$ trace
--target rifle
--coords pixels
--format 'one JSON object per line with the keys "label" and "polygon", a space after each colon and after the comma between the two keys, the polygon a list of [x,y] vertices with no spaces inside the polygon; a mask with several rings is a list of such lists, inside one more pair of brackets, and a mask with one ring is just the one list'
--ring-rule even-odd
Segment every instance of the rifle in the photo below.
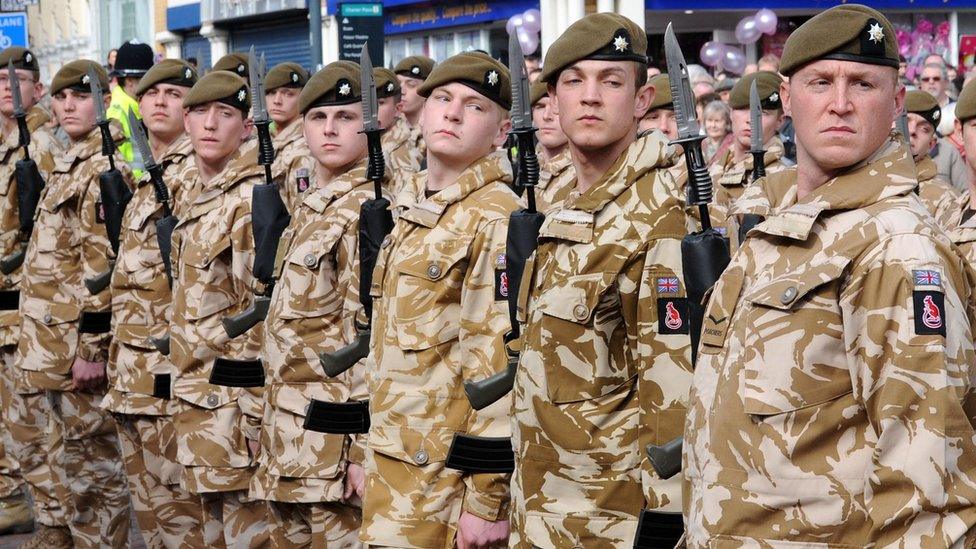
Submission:
{"label": "rifle", "polygon": [[19,77],[11,60],[7,67],[14,108],[14,114],[18,127],[18,148],[23,149],[24,157],[15,163],[15,179],[17,183],[19,234],[20,248],[11,254],[0,259],[0,272],[8,276],[21,266],[25,258],[27,244],[33,229],[35,212],[45,183],[34,160],[30,157],[29,146],[31,138],[20,89]]}
{"label": "rifle", "polygon": [[271,168],[275,157],[275,152],[270,132],[270,120],[267,109],[264,88],[265,58],[263,54],[258,64],[253,45],[249,51],[248,69],[252,98],[252,113],[258,136],[258,163],[265,168],[265,184],[254,185],[252,197],[252,226],[255,248],[253,271],[255,278],[264,285],[264,290],[260,295],[256,295],[252,304],[239,314],[223,318],[222,323],[225,331],[231,339],[244,333],[266,318],[275,282],[274,263],[278,243],[284,230],[291,220],[277,186],[273,180]]}
{"label": "rifle", "polygon": [[[132,196],[132,192],[114,162],[115,147],[104,105],[103,94],[98,76],[93,67],[89,67],[87,76],[96,113],[96,121],[102,136],[102,154],[109,160],[109,169],[99,175],[101,206],[104,212],[104,222],[108,238],[114,254],[117,256],[120,243],[121,224],[125,209]],[[91,295],[99,294],[107,288],[110,282],[115,261],[111,259],[109,269],[84,282]]]}
{"label": "rifle", "polygon": [[[762,108],[757,86],[757,80],[752,80],[750,88],[750,108],[751,148],[750,152],[753,158],[753,166],[751,177],[753,183],[766,175],[764,161],[765,153],[763,140],[762,119]],[[756,214],[747,213],[742,215],[738,230],[738,240],[740,244],[744,241],[748,232],[757,225],[763,221],[763,217]]]}
{"label": "rifle", "polygon": [[515,211],[510,216],[506,242],[506,276],[509,284],[508,305],[511,329],[504,337],[508,359],[506,370],[495,374],[483,380],[465,382],[465,392],[472,407],[476,410],[485,408],[510,392],[514,384],[519,355],[510,344],[520,338],[520,325],[517,319],[517,302],[526,261],[536,248],[539,232],[545,219],[544,214],[536,210],[534,188],[538,181],[540,169],[535,150],[535,128],[532,120],[528,77],[519,40],[514,32],[509,37],[509,65],[513,99],[510,114],[512,125],[511,135],[518,146],[516,188],[525,188],[527,208]]}
{"label": "rifle", "polygon": [[[697,350],[704,313],[704,307],[701,303],[705,293],[713,286],[730,261],[728,240],[710,225],[708,205],[712,198],[712,185],[701,150],[701,142],[703,137],[700,133],[686,64],[672,27],[669,22],[664,39],[667,65],[679,136],[674,142],[683,145],[688,172],[688,204],[698,205],[701,218],[702,230],[683,237],[681,245],[682,262],[689,312],[692,355],[692,365],[697,362]],[[682,439],[679,437],[663,445],[648,445],[646,450],[652,465],[661,479],[671,478],[680,471]]]}
{"label": "rifle", "polygon": [[385,164],[381,141],[382,132],[378,120],[378,105],[372,64],[365,42],[362,47],[360,60],[362,105],[364,124],[362,132],[367,136],[368,151],[367,178],[374,183],[374,198],[361,204],[358,243],[360,275],[359,296],[367,320],[363,324],[355,320],[357,333],[352,343],[334,352],[321,353],[319,357],[321,366],[329,377],[335,377],[346,371],[368,355],[371,333],[372,299],[370,292],[373,271],[383,242],[393,229],[393,222],[389,199],[382,197],[382,182],[385,176]]}

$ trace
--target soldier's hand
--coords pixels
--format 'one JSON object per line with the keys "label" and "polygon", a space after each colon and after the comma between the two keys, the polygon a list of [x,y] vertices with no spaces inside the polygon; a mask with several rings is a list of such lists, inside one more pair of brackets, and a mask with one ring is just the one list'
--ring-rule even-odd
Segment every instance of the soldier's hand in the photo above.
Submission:
{"label": "soldier's hand", "polygon": [[94,362],[88,361],[80,357],[76,357],[71,368],[72,372],[72,386],[73,390],[92,390],[100,388],[106,381],[105,366],[105,362]]}
{"label": "soldier's hand", "polygon": [[349,503],[353,503],[357,500],[360,505],[365,493],[365,472],[361,465],[354,463],[349,463],[346,470],[344,485],[343,500]]}
{"label": "soldier's hand", "polygon": [[502,547],[507,545],[509,534],[509,520],[489,521],[467,512],[462,512],[459,520],[456,540],[458,549],[487,549],[491,547]]}

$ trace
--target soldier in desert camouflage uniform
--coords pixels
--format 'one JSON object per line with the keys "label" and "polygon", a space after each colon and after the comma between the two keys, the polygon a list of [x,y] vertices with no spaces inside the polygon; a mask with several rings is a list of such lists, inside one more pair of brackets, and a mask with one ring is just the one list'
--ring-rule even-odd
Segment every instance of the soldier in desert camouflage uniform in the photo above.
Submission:
{"label": "soldier in desert camouflage uniform", "polygon": [[397,108],[402,99],[402,93],[398,77],[389,69],[378,67],[373,70],[378,99],[380,127],[385,130],[382,137],[383,151],[392,173],[401,178],[420,171],[425,152],[417,145],[417,136]]}
{"label": "soldier in desert camouflage uniform", "polygon": [[309,78],[308,72],[297,63],[287,62],[274,66],[267,74],[264,81],[268,111],[275,125],[273,144],[275,149],[275,159],[271,170],[279,185],[279,191],[289,212],[294,212],[301,203],[303,194],[309,187],[309,152],[304,139],[302,129],[302,119],[298,108],[299,94]]}
{"label": "soldier in desert camouflage uniform", "polygon": [[362,483],[363,442],[358,435],[327,434],[305,427],[311,401],[342,403],[366,399],[364,366],[361,362],[334,379],[323,375],[318,356],[324,352],[333,352],[352,342],[356,332],[354,319],[363,312],[359,299],[359,216],[361,203],[373,197],[373,184],[366,180],[366,139],[363,133],[359,70],[354,63],[332,63],[313,76],[302,92],[300,102],[305,136],[316,162],[312,183],[288,230],[283,234],[276,269],[279,276],[268,315],[262,352],[269,378],[265,398],[265,418],[262,435],[262,462],[251,484],[251,496],[268,500],[272,547],[358,547],[361,507],[353,490],[344,489],[349,464],[359,464],[357,483]]}
{"label": "soldier in desert camouflage uniform", "polygon": [[263,323],[230,340],[220,321],[245,309],[252,298],[254,245],[251,229],[251,192],[254,185],[265,182],[255,147],[240,149],[253,128],[249,118],[250,98],[245,81],[228,71],[212,71],[198,81],[184,98],[184,121],[195,152],[175,175],[190,190],[173,236],[174,271],[171,358],[176,371],[173,393],[179,400],[174,417],[177,441],[177,459],[183,466],[181,487],[202,496],[207,507],[205,534],[208,538],[216,528],[227,547],[260,546],[268,541],[265,503],[247,498],[247,488],[256,467],[259,431],[263,408],[264,372],[258,357],[263,334]]}
{"label": "soldier in desert camouflage uniform", "polygon": [[917,182],[909,148],[890,128],[905,96],[897,81],[898,51],[893,27],[878,11],[856,4],[826,10],[797,29],[786,42],[781,70],[789,79],[780,90],[796,129],[797,166],[750,186],[740,200],[767,219],[753,229],[712,291],[705,316],[685,434],[684,473],[689,488],[684,500],[688,546],[960,547],[976,520],[976,436],[972,423],[973,396],[972,284],[961,258],[913,192]]}
{"label": "soldier in desert camouflage uniform", "polygon": [[[108,88],[108,78],[101,66],[83,59],[63,65],[51,82],[52,106],[59,123],[71,140],[71,147],[57,159],[42,195],[22,272],[22,293],[19,311],[22,323],[16,362],[26,386],[47,391],[52,407],[52,421],[61,429],[65,438],[59,466],[54,468],[61,478],[59,499],[67,506],[72,537],[76,547],[122,546],[127,543],[129,524],[129,497],[117,440],[115,423],[110,414],[97,406],[105,392],[105,368],[110,340],[111,294],[107,289],[93,296],[82,282],[108,269],[111,250],[106,231],[98,178],[109,166],[108,159],[101,154],[101,135],[95,124],[95,110],[87,72],[93,67],[104,90]],[[120,157],[115,161],[126,183],[131,185],[131,173]],[[123,139],[118,127],[112,126],[112,136],[117,141]]]}
{"label": "soldier in desert camouflage uniform", "polygon": [[519,298],[519,312],[526,324],[516,382],[513,425],[516,470],[513,479],[513,547],[632,547],[640,511],[645,507],[670,529],[680,529],[681,488],[679,479],[659,480],[642,453],[647,443],[666,443],[682,431],[686,395],[691,378],[689,331],[679,245],[685,230],[685,216],[676,183],[667,173],[675,151],[657,131],[637,138],[638,122],[652,103],[655,91],[646,85],[645,32],[618,14],[593,14],[573,24],[548,50],[542,73],[577,162],[573,193],[558,210],[550,211],[540,233],[538,250],[526,267]]}
{"label": "soldier in desert camouflage uniform", "polygon": [[568,147],[568,139],[560,126],[558,113],[551,107],[546,83],[537,80],[530,88],[533,124],[538,130],[536,134],[538,142],[537,153],[540,163],[540,173],[539,180],[535,188],[537,209],[543,212],[561,204],[571,191],[575,173]]}
{"label": "soldier in desert camouflage uniform", "polygon": [[[58,500],[48,460],[49,404],[43,391],[25,386],[15,375],[14,362],[19,333],[20,318],[17,313],[22,269],[18,268],[0,280],[0,395],[5,432],[0,453],[0,533],[10,533],[30,526],[31,514],[22,489],[26,485],[33,499],[33,516],[40,526],[36,538],[47,547],[58,547],[70,543],[64,509]],[[18,199],[15,163],[24,157],[22,150],[18,148],[19,136],[7,67],[12,62],[19,78],[23,107],[27,114],[27,123],[31,136],[29,152],[46,181],[54,167],[54,158],[62,152],[60,144],[45,126],[51,116],[37,103],[43,94],[37,59],[31,51],[18,47],[11,47],[0,52],[0,116],[4,138],[0,144],[0,222],[2,230],[0,257],[8,257],[22,248],[25,235],[19,234]]]}
{"label": "soldier in desert camouflage uniform", "polygon": [[[176,460],[176,442],[172,416],[177,403],[171,397],[173,367],[169,359],[157,350],[151,339],[166,336],[172,299],[157,238],[156,223],[164,215],[162,205],[157,202],[152,185],[147,174],[139,182],[123,219],[119,253],[111,284],[113,295],[113,339],[109,354],[110,388],[101,406],[115,413],[136,518],[147,546],[152,548],[198,546],[207,545],[202,535],[203,508],[199,496],[179,487],[181,467]],[[135,91],[154,157],[162,168],[174,215],[180,216],[187,189],[173,174],[183,165],[191,151],[191,144],[184,131],[182,101],[197,79],[196,72],[185,61],[169,59],[158,63],[144,75]]]}
{"label": "soldier in desert camouflage uniform", "polygon": [[976,106],[976,82],[970,82],[959,94],[955,112],[957,131],[962,137],[966,153],[967,166],[970,176],[968,189],[955,200],[947,212],[940,212],[946,221],[945,227],[954,244],[959,248],[966,260],[972,267],[976,268],[976,220],[974,216],[976,212],[976,176]]}
{"label": "soldier in desert camouflage uniform", "polygon": [[921,90],[914,90],[906,93],[905,105],[908,121],[909,137],[912,154],[916,164],[918,184],[918,195],[923,204],[941,226],[948,227],[949,217],[960,194],[939,176],[937,166],[929,154],[937,138],[936,129],[941,118],[941,108],[936,100],[926,92]]}
{"label": "soldier in desert camouflage uniform", "polygon": [[474,412],[465,397],[462,382],[466,379],[481,379],[506,368],[506,355],[501,337],[508,328],[505,276],[505,243],[509,214],[518,207],[518,199],[508,187],[509,177],[490,153],[505,142],[511,98],[508,70],[483,53],[472,52],[456,55],[435,68],[418,92],[427,99],[422,125],[427,147],[428,171],[420,173],[425,188],[417,203],[406,207],[383,246],[372,281],[371,295],[375,298],[371,350],[366,371],[370,400],[371,425],[368,440],[362,539],[371,545],[418,548],[485,547],[508,539],[509,474],[465,474],[444,465],[455,434],[507,438],[509,399],[503,399],[482,410]]}
{"label": "soldier in desert camouflage uniform", "polygon": [[739,197],[752,180],[753,157],[750,153],[751,147],[751,135],[750,108],[750,89],[753,81],[756,81],[762,112],[762,128],[758,129],[763,135],[764,163],[766,176],[783,170],[787,167],[783,160],[784,148],[782,142],[776,134],[784,118],[779,92],[782,79],[777,73],[762,71],[744,76],[733,86],[730,96],[729,105],[732,110],[731,116],[733,138],[732,145],[723,157],[715,160],[711,174],[717,186],[714,201],[719,208],[728,208]]}
{"label": "soldier in desert camouflage uniform", "polygon": [[222,70],[232,72],[245,79],[248,78],[249,73],[248,68],[248,54],[245,52],[232,52],[223,56],[212,65],[211,71],[217,71]]}

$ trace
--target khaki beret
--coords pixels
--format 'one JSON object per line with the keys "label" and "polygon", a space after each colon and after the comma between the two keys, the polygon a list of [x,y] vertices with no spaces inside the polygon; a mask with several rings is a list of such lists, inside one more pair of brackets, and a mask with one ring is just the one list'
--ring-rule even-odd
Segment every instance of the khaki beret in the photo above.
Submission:
{"label": "khaki beret", "polygon": [[270,92],[280,87],[296,88],[302,89],[309,79],[309,73],[299,64],[292,62],[284,62],[275,66],[269,71],[265,77],[264,83],[265,91]]}
{"label": "khaki beret", "polygon": [[726,91],[730,91],[740,79],[732,77],[727,77],[717,81],[714,87],[715,93]]}
{"label": "khaki beret", "polygon": [[938,127],[941,120],[941,108],[937,101],[933,96],[926,92],[921,90],[913,90],[906,93],[905,104],[905,110],[909,113],[913,113],[923,117],[927,121],[934,127]]}
{"label": "khaki beret", "polygon": [[760,71],[741,77],[732,89],[729,99],[729,106],[733,109],[750,109],[750,91],[753,80],[757,83],[757,90],[759,95],[761,108],[766,109],[783,109],[779,93],[782,78],[776,73],[768,71]]}
{"label": "khaki beret", "polygon": [[474,90],[499,105],[507,111],[511,108],[511,89],[509,71],[505,66],[485,53],[475,51],[461,53],[453,56],[436,66],[418,90],[420,96],[427,98],[435,88],[454,82],[460,83]]}
{"label": "khaki beret", "polygon": [[162,83],[191,88],[195,85],[198,79],[197,73],[192,66],[183,60],[173,59],[165,59],[155,65],[141,78],[135,91],[135,96],[139,98],[155,85]]}
{"label": "khaki beret", "polygon": [[966,85],[960,93],[955,108],[955,116],[961,123],[976,118],[976,80],[972,80]]}
{"label": "khaki beret", "polygon": [[109,82],[108,75],[104,68],[99,64],[93,61],[83,59],[79,59],[62,66],[55,75],[52,80],[49,93],[53,96],[65,89],[70,88],[82,92],[90,92],[90,87],[88,73],[90,67],[94,68],[103,91],[108,93],[109,89]]}
{"label": "khaki beret", "polygon": [[653,77],[649,82],[655,89],[655,95],[647,112],[657,109],[664,109],[673,110],[673,102],[669,80],[669,76],[665,73]]}
{"label": "khaki beret", "polygon": [[373,68],[373,75],[378,98],[392,97],[401,93],[399,81],[392,70],[382,67]]}
{"label": "khaki beret", "polygon": [[418,56],[409,56],[403,59],[395,66],[393,71],[396,74],[418,79],[425,80],[430,74],[435,65],[434,61],[428,57],[416,55]]}
{"label": "khaki beret", "polygon": [[248,57],[247,53],[241,52],[234,52],[223,56],[212,66],[212,71],[220,71],[220,70],[233,72],[243,78],[248,78]]}
{"label": "khaki beret", "polygon": [[598,13],[588,15],[574,23],[548,47],[540,80],[554,84],[562,70],[580,60],[589,59],[613,61],[634,61],[646,65],[647,38],[644,30],[627,17],[613,13]]}
{"label": "khaki beret", "polygon": [[899,68],[898,46],[893,27],[888,19],[878,11],[863,5],[855,4],[845,4],[828,9],[809,20],[794,31],[786,41],[780,66],[780,73],[789,76],[808,63],[823,59],[850,61]]}
{"label": "khaki beret", "polygon": [[530,97],[531,105],[534,105],[544,98],[548,97],[548,85],[540,80],[538,80],[530,85]]}
{"label": "khaki beret", "polygon": [[35,76],[39,74],[39,65],[35,55],[29,50],[25,48],[17,46],[13,46],[0,51],[0,68],[6,70],[8,63],[12,62],[14,69],[29,70],[35,73]]}
{"label": "khaki beret", "polygon": [[216,101],[241,110],[245,117],[249,114],[251,104],[249,90],[244,80],[233,72],[221,70],[213,70],[197,81],[183,100],[183,107],[188,108]]}
{"label": "khaki beret", "polygon": [[345,105],[361,101],[361,87],[360,68],[358,64],[350,61],[337,61],[327,65],[313,75],[303,89],[299,97],[299,111],[304,114],[311,109],[316,107]]}

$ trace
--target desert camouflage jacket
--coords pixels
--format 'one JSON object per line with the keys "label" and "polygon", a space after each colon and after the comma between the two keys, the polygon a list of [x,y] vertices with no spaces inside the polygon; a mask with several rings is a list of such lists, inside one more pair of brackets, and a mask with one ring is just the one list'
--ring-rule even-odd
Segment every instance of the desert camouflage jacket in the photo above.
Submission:
{"label": "desert camouflage jacket", "polygon": [[273,143],[275,150],[275,158],[272,168],[273,179],[278,183],[282,198],[289,212],[295,212],[302,201],[302,196],[310,186],[310,175],[313,162],[303,134],[303,123],[300,119],[293,122],[283,130],[273,136]]}
{"label": "desert camouflage jacket", "polygon": [[383,151],[390,170],[400,177],[405,176],[402,172],[415,173],[421,170],[421,165],[425,159],[426,147],[420,133],[420,128],[411,128],[402,116],[397,116],[392,126],[383,133],[382,140]]}
{"label": "desert camouflage jacket", "polygon": [[923,204],[941,227],[948,228],[952,212],[960,194],[939,176],[936,164],[927,154],[916,160],[916,166],[918,185],[918,195]]}
{"label": "desert camouflage jacket", "polygon": [[575,171],[569,150],[567,149],[556,156],[542,163],[538,183],[536,187],[536,202],[538,211],[545,212],[561,204],[568,196],[573,189],[575,182]]}
{"label": "desert camouflage jacket", "polygon": [[[730,149],[722,160],[714,163],[710,169],[715,186],[714,203],[721,208],[728,209],[734,201],[740,197],[752,180],[753,158],[751,154],[747,154],[745,158],[738,162],[733,162],[733,154]],[[765,146],[764,165],[767,176],[780,172],[788,167],[783,161],[785,150],[782,142],[779,137],[774,136]]]}

